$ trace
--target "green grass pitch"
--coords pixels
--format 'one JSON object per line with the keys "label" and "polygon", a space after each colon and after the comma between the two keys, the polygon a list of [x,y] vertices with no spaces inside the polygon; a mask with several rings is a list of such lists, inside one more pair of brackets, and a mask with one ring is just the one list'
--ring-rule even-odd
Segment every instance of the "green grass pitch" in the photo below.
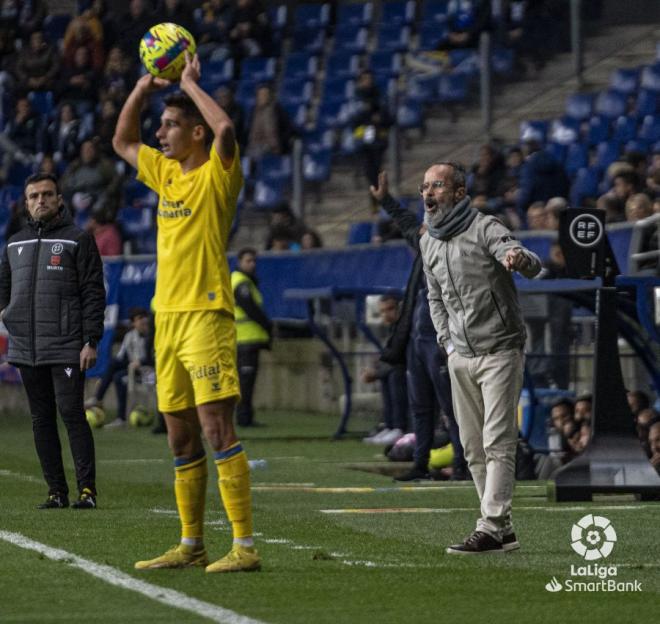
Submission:
{"label": "green grass pitch", "polygon": [[[202,569],[138,572],[133,569],[134,560],[155,556],[178,541],[179,531],[172,489],[173,468],[164,436],[154,436],[147,430],[96,430],[99,510],[35,510],[46,494],[32,440],[29,416],[3,414],[0,420],[0,588],[0,623],[82,622],[259,622],[288,624],[532,622],[536,623],[657,622],[660,596],[660,504],[601,498],[593,503],[557,504],[547,500],[545,482],[517,483],[513,517],[522,550],[504,555],[458,557],[445,554],[444,546],[462,539],[474,527],[479,505],[471,484],[426,483],[403,489],[386,476],[358,469],[385,461],[378,448],[366,446],[357,439],[329,441],[337,420],[327,416],[279,413],[259,414],[267,427],[240,432],[250,459],[267,459],[267,469],[253,471],[253,498],[257,546],[264,560],[261,573],[207,576]],[[570,577],[570,568],[588,565],[570,546],[571,525],[587,513],[606,516],[618,532],[613,554],[598,563],[617,566],[616,582],[639,580],[642,592],[549,592],[544,587],[554,577],[564,585],[567,579],[593,582],[599,579]],[[205,538],[211,560],[221,557],[230,547],[231,535],[219,501],[214,468],[210,463]],[[57,561],[37,550],[18,547],[16,535],[68,554]],[[168,590],[179,592],[190,607],[185,610],[152,598],[170,596]],[[70,486],[75,483],[65,435],[61,431]],[[108,583],[108,574],[118,574],[126,585]],[[95,577],[84,566],[105,565]],[[207,605],[212,611],[202,616],[198,604]]]}

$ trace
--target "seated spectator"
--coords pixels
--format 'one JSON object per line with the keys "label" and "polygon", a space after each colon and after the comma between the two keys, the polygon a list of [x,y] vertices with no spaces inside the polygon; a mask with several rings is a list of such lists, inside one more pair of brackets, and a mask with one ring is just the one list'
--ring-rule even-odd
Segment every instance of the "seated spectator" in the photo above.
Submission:
{"label": "seated spectator", "polygon": [[261,56],[270,56],[272,52],[272,36],[269,18],[262,4],[257,0],[237,0],[235,9],[232,16],[233,19],[229,29],[229,36],[231,43],[234,57],[240,60],[244,57]]}
{"label": "seated spectator", "polygon": [[649,430],[652,425],[659,420],[658,414],[651,408],[646,408],[639,411],[635,423],[638,437],[647,455],[650,456],[649,439]]}
{"label": "seated spectator", "polygon": [[547,201],[545,206],[546,220],[546,228],[550,230],[559,231],[560,217],[563,212],[568,209],[568,203],[566,199],[562,197],[553,197]]}
{"label": "seated spectator", "polygon": [[100,104],[95,123],[96,135],[98,139],[98,146],[99,150],[102,155],[110,158],[114,158],[115,154],[112,144],[112,138],[114,134],[119,114],[117,105],[113,99],[105,98]]}
{"label": "seated spectator", "polygon": [[447,41],[442,43],[438,46],[438,50],[446,50],[478,47],[480,33],[487,28],[490,20],[490,2],[483,0],[462,0],[456,4],[456,11],[451,12],[447,25],[449,30]]}
{"label": "seated spectator", "polygon": [[625,221],[625,210],[622,212],[620,200],[616,197],[612,191],[609,191],[599,197],[596,203],[596,208],[603,210],[605,213],[605,220],[606,224],[622,222]]}
{"label": "seated spectator", "polygon": [[102,203],[97,209],[93,210],[92,214],[86,226],[86,230],[93,235],[98,249],[101,256],[118,256],[122,254],[123,243],[119,229],[108,213],[110,212]]}
{"label": "seated spectator", "polygon": [[209,58],[213,60],[221,60],[231,55],[229,44],[229,30],[234,20],[234,6],[230,0],[208,0],[202,3],[201,12],[201,19],[197,19],[197,48],[200,58]]}
{"label": "seated spectator", "polygon": [[75,105],[78,112],[82,111],[86,112],[92,110],[97,100],[98,95],[97,84],[98,76],[92,65],[87,47],[80,47],[76,49],[74,58],[71,66],[64,67],[61,73],[60,90],[60,97],[65,97]]}
{"label": "seated spectator", "polygon": [[215,91],[214,96],[216,101],[232,120],[237,141],[242,150],[245,145],[246,137],[246,124],[245,113],[242,106],[235,100],[234,93],[228,86],[221,86]]}
{"label": "seated spectator", "polygon": [[284,155],[290,151],[290,142],[293,135],[293,128],[287,113],[276,100],[271,87],[265,83],[257,87],[255,105],[248,132],[246,155],[255,160],[266,154]]}
{"label": "seated spectator", "polygon": [[301,238],[300,246],[302,250],[317,249],[323,247],[323,243],[320,236],[315,230],[311,229],[306,229]]}
{"label": "seated spectator", "polygon": [[114,14],[112,20],[113,27],[117,34],[117,41],[115,42],[125,53],[129,58],[133,58],[139,48],[139,44],[141,39],[151,26],[155,25],[161,21],[156,14],[152,13],[151,6],[147,0],[130,0],[129,4],[128,11],[122,14]]}
{"label": "seated spectator", "polygon": [[48,13],[48,6],[46,0],[31,0],[22,2],[18,19],[18,26],[20,34],[23,39],[30,37],[33,32],[42,30],[44,20]]}
{"label": "seated spectator", "polygon": [[527,222],[529,230],[543,230],[547,229],[547,215],[544,201],[537,201],[530,205],[527,211]]}
{"label": "seated spectator", "polygon": [[[377,381],[380,383],[383,406],[382,416],[384,428],[375,434],[364,439],[364,443],[388,445],[394,444],[406,432],[408,425],[408,402],[406,384],[406,368],[405,364],[390,365],[378,359],[370,366],[363,368],[360,372],[360,378],[363,383],[372,383]],[[393,327],[399,319],[400,313],[400,301],[390,295],[383,295],[380,299],[378,305],[379,315],[383,324],[387,327]]]}
{"label": "seated spectator", "polygon": [[648,444],[650,455],[650,462],[660,475],[660,420],[657,420],[649,427]]}
{"label": "seated spectator", "polygon": [[43,155],[38,167],[38,173],[45,173],[53,175],[59,178],[59,171],[55,160],[52,155],[47,153]]}
{"label": "seated spectator", "polygon": [[574,419],[577,424],[581,426],[584,423],[591,423],[592,417],[592,398],[591,394],[585,394],[578,397],[575,403],[574,410]]}
{"label": "seated spectator", "polygon": [[482,195],[489,199],[500,197],[503,192],[503,186],[502,182],[505,175],[506,169],[504,159],[496,147],[490,144],[480,146],[478,162],[473,165],[469,178],[468,191],[472,197]]}
{"label": "seated spectator", "polygon": [[634,222],[648,217],[653,214],[652,202],[646,194],[642,193],[638,193],[629,197],[626,202],[625,207],[626,220],[629,222]]}
{"label": "seated spectator", "polygon": [[43,31],[37,30],[30,35],[29,45],[24,47],[18,55],[15,68],[18,91],[26,92],[35,90],[48,91],[54,90],[60,67],[59,55],[56,49],[44,39]]}
{"label": "seated spectator", "polygon": [[40,116],[34,112],[27,97],[22,97],[17,100],[14,115],[9,120],[0,136],[0,148],[4,151],[0,173],[0,179],[5,180],[9,173],[13,163],[17,161],[26,165],[32,165],[38,158],[38,153],[42,148],[42,139],[41,134],[42,126]]}
{"label": "seated spectator", "polygon": [[284,203],[271,211],[270,216],[269,232],[265,244],[265,250],[275,249],[274,241],[277,240],[281,251],[284,240],[288,242],[286,249],[290,248],[291,244],[300,244],[303,235],[307,229],[305,225],[294,216],[288,204]]}
{"label": "seated spectator", "polygon": [[185,28],[196,38],[197,36],[197,24],[193,17],[193,13],[190,1],[184,2],[184,0],[160,0],[157,4],[155,13],[161,22],[167,22],[177,24]]}
{"label": "seated spectator", "polygon": [[83,142],[80,148],[79,157],[71,163],[64,173],[61,182],[62,192],[68,204],[76,210],[81,211],[91,209],[93,204],[97,202],[102,202],[104,197],[117,197],[120,181],[112,161],[100,155],[95,141],[88,139]]}
{"label": "seated spectator", "polygon": [[621,170],[614,175],[612,179],[613,186],[610,192],[611,196],[616,200],[616,215],[621,217],[621,221],[625,220],[625,206],[628,199],[633,195],[639,192],[639,181],[635,172],[631,168]]}
{"label": "seated spectator", "polygon": [[100,83],[100,95],[102,99],[112,99],[116,104],[121,105],[129,94],[136,79],[136,75],[135,67],[124,53],[121,48],[115,46],[109,50]]}
{"label": "seated spectator", "polygon": [[150,334],[150,314],[145,308],[132,308],[129,312],[131,328],[126,334],[116,355],[112,360],[95,391],[93,396],[85,402],[86,407],[101,405],[104,397],[110,385],[114,383],[117,397],[117,419],[107,426],[125,426],[127,418],[127,379],[130,368],[138,375],[141,367],[146,366],[153,367],[153,357],[149,348]]}
{"label": "seated spectator", "polygon": [[62,51],[63,67],[72,67],[76,65],[75,58],[78,49],[83,48],[87,50],[91,67],[97,72],[101,72],[104,66],[105,56],[103,45],[103,30],[100,21],[92,14],[87,13],[86,16],[78,16],[71,20],[64,35]]}
{"label": "seated spectator", "polygon": [[75,159],[78,154],[83,138],[80,120],[79,120],[71,103],[65,101],[60,106],[58,115],[48,126],[46,130],[46,136],[45,147],[46,151],[52,154],[55,161],[68,163]]}
{"label": "seated spectator", "polygon": [[650,398],[647,393],[640,390],[627,391],[627,401],[634,418],[636,419],[641,410],[650,408]]}

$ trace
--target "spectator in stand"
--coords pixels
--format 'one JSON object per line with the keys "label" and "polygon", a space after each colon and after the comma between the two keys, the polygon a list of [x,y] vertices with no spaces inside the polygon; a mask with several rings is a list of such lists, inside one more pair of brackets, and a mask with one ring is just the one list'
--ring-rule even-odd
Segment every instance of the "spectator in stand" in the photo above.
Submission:
{"label": "spectator in stand", "polygon": [[583,394],[576,399],[574,410],[574,419],[577,424],[581,426],[585,423],[591,423],[592,417],[592,394]]}
{"label": "spectator in stand", "polygon": [[646,194],[642,193],[638,193],[629,197],[626,202],[625,208],[626,220],[629,222],[635,222],[650,216],[653,214],[652,202]]}
{"label": "spectator in stand", "polygon": [[118,105],[124,102],[136,79],[135,73],[136,73],[135,67],[124,53],[121,48],[115,46],[109,50],[105,66],[101,77],[100,92],[101,99],[110,98]]}
{"label": "spectator in stand", "polygon": [[65,97],[75,105],[78,112],[87,112],[92,110],[97,100],[98,95],[97,88],[98,77],[97,73],[92,65],[87,47],[80,47],[76,49],[72,65],[63,67],[60,84],[60,97]]}
{"label": "spectator in stand", "polygon": [[98,208],[93,211],[92,215],[87,224],[86,229],[94,238],[101,256],[118,256],[122,254],[123,243],[120,232],[115,222],[111,219],[110,212],[117,212],[102,204]]}
{"label": "spectator in stand", "polygon": [[279,240],[285,239],[293,243],[300,244],[303,235],[307,229],[305,225],[294,216],[288,204],[284,203],[271,211],[270,216],[269,233],[265,243],[265,250],[276,249],[273,243],[276,238]]}
{"label": "spectator in stand", "polygon": [[616,201],[616,211],[617,219],[621,220],[625,220],[625,207],[626,203],[631,196],[639,192],[639,180],[636,174],[632,169],[625,168],[617,173],[613,177],[613,185],[610,194]]}
{"label": "spectator in stand", "polygon": [[47,126],[45,147],[46,151],[52,154],[55,161],[68,163],[75,159],[79,152],[83,137],[80,120],[77,117],[73,105],[69,102],[65,101],[60,104],[58,116]]}
{"label": "spectator in stand", "polygon": [[95,126],[99,150],[102,155],[110,158],[114,158],[114,151],[112,147],[112,137],[114,133],[119,113],[117,105],[113,99],[108,98],[103,100],[100,104],[100,109],[97,115]]}
{"label": "spectator in stand", "polygon": [[44,20],[48,13],[48,7],[45,0],[28,0],[21,3],[18,21],[19,30],[22,38],[27,39],[34,32],[42,29]]}
{"label": "spectator in stand", "polygon": [[42,31],[36,30],[30,36],[29,45],[23,47],[18,56],[15,67],[15,71],[18,90],[24,92],[36,90],[47,91],[53,90],[56,85],[56,79],[60,68],[59,55],[55,47],[46,41]]}
{"label": "spectator in stand", "polygon": [[83,142],[80,149],[79,157],[70,164],[67,168],[62,178],[62,192],[72,206],[78,211],[90,209],[95,202],[103,203],[103,198],[112,198],[118,196],[120,179],[116,172],[114,164],[110,159],[100,156],[95,140],[88,139]]}
{"label": "spectator in stand", "polygon": [[214,94],[214,98],[231,119],[234,125],[236,137],[238,143],[241,150],[245,146],[246,136],[246,124],[245,113],[242,106],[235,100],[234,93],[230,87],[223,85],[216,90]]}
{"label": "spectator in stand", "polygon": [[76,16],[69,24],[64,36],[62,52],[63,67],[73,67],[77,64],[75,60],[77,51],[83,47],[87,50],[91,66],[96,72],[101,72],[104,66],[105,56],[103,45],[103,32],[101,24],[95,17],[88,19],[81,16]]}
{"label": "spectator in stand", "polygon": [[[382,416],[384,428],[374,434],[363,439],[366,444],[381,444],[387,446],[395,443],[408,430],[408,406],[406,382],[406,368],[405,363],[390,364],[377,359],[373,364],[364,368],[360,372],[360,378],[363,383],[373,383],[377,381],[380,383],[383,406]],[[379,316],[383,325],[389,328],[393,328],[399,319],[401,310],[399,300],[391,295],[382,295],[378,303]]]}
{"label": "spectator in stand", "polygon": [[197,51],[200,58],[209,58],[213,60],[222,60],[231,54],[229,46],[229,30],[234,20],[234,6],[230,0],[208,0],[202,4],[200,13],[202,18],[197,20]]}
{"label": "spectator in stand", "polygon": [[652,425],[659,420],[658,414],[651,408],[641,409],[637,415],[635,422],[637,434],[640,441],[646,453],[650,456],[649,441],[649,430]]}
{"label": "spectator in stand", "polygon": [[168,22],[177,24],[185,28],[195,37],[197,37],[197,23],[192,15],[199,2],[187,0],[160,0],[157,4],[155,13],[161,22]]}
{"label": "spectator in stand", "polygon": [[[114,19],[108,9],[106,0],[83,0],[78,3],[80,16],[87,20],[94,33],[100,32],[102,37],[103,45],[105,53],[109,50],[116,44],[118,33]],[[117,6],[119,2],[114,2],[112,6]]]}
{"label": "spectator in stand", "polygon": [[4,130],[0,135],[0,149],[4,151],[0,173],[0,180],[6,180],[15,161],[28,165],[33,164],[42,148],[41,132],[42,128],[41,118],[33,110],[27,97],[20,97],[16,103],[14,116],[7,123]]}
{"label": "spectator in stand", "polygon": [[649,428],[648,445],[650,453],[650,461],[658,473],[660,474],[660,420],[656,420]]}
{"label": "spectator in stand", "polygon": [[521,218],[525,220],[527,208],[535,201],[545,201],[558,195],[564,197],[568,196],[569,182],[562,165],[555,160],[549,153],[541,149],[539,138],[532,129],[523,134],[523,151],[525,159],[521,169],[519,189],[516,201],[516,209]]}
{"label": "spectator in stand", "polygon": [[[647,194],[642,193],[638,193],[633,195],[627,200],[625,209],[626,213],[626,220],[629,222],[636,222],[653,215],[653,205]],[[659,250],[658,241],[658,228],[655,222],[644,227],[639,247],[636,251],[641,253]],[[659,264],[659,260],[657,256],[640,262],[639,269],[655,270]]]}
{"label": "spectator in stand", "polygon": [[293,127],[287,113],[276,100],[270,85],[262,84],[257,87],[255,105],[250,124],[248,135],[246,155],[255,160],[266,154],[272,154],[279,155],[288,153],[290,149],[290,142],[294,132]]}
{"label": "spectator in stand", "polygon": [[51,154],[45,153],[42,158],[38,168],[38,173],[45,173],[53,175],[58,177],[58,169],[57,164],[55,160]]}
{"label": "spectator in stand", "polygon": [[447,50],[469,48],[478,48],[479,34],[488,27],[490,16],[490,2],[486,0],[462,0],[455,5],[456,10],[450,13],[447,25],[449,31],[447,40],[438,46],[438,50]]}
{"label": "spectator in stand", "polygon": [[612,191],[604,194],[599,197],[596,203],[596,208],[605,211],[605,220],[606,224],[622,222],[625,221],[625,212],[622,212],[621,207],[621,203],[614,194]]}
{"label": "spectator in stand", "polygon": [[147,0],[130,0],[128,12],[119,15],[115,15],[112,21],[113,27],[118,34],[116,45],[119,45],[129,58],[133,58],[139,47],[140,40],[150,27],[162,21],[157,14],[152,13],[151,8]]}
{"label": "spectator in stand", "polygon": [[272,52],[271,28],[268,16],[262,4],[257,0],[237,0],[229,35],[233,51],[233,56],[239,60],[244,57],[261,56],[270,56]]}
{"label": "spectator in stand", "polygon": [[473,166],[469,176],[469,182],[468,186],[470,195],[473,197],[482,195],[489,199],[500,197],[503,191],[502,184],[506,171],[505,161],[497,148],[491,144],[481,145],[479,152],[479,160]]}
{"label": "spectator in stand", "polygon": [[537,201],[530,205],[527,211],[527,222],[529,230],[543,230],[547,229],[547,215],[544,201]]}
{"label": "spectator in stand", "polygon": [[636,419],[638,415],[641,411],[650,407],[650,397],[643,391],[639,390],[627,391],[627,401],[634,418]]}
{"label": "spectator in stand", "polygon": [[306,250],[322,248],[323,244],[322,240],[319,234],[315,230],[307,228],[302,235],[300,245],[302,250]]}
{"label": "spectator in stand", "polygon": [[568,203],[566,199],[562,197],[553,197],[547,201],[545,206],[546,218],[546,229],[557,231],[559,230],[560,218],[561,214],[568,208]]}

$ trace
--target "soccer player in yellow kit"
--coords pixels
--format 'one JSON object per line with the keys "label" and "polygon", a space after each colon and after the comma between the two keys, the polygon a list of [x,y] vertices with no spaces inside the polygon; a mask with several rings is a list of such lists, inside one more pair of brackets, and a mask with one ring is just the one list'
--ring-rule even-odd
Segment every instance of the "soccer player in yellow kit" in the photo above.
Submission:
{"label": "soccer player in yellow kit", "polygon": [[[174,456],[176,501],[182,528],[181,543],[157,558],[135,563],[136,570],[204,566],[207,572],[228,572],[260,569],[260,559],[253,542],[249,468],[246,454],[236,436],[232,420],[234,407],[240,393],[236,362],[236,345],[233,300],[225,248],[243,180],[233,124],[228,116],[198,84],[201,74],[198,57],[188,58],[180,80],[181,92],[167,96],[157,135],[160,151],[140,143],[140,112],[147,96],[171,83],[147,74],[138,80],[119,116],[113,142],[114,150],[138,171],[138,178],[159,194],[157,247],[158,267],[154,302],[156,326],[155,342],[158,404],[167,424],[169,446]],[[203,524],[207,475],[207,461],[201,433],[213,449],[221,498],[233,529],[234,543],[228,555],[209,565],[203,539]]]}

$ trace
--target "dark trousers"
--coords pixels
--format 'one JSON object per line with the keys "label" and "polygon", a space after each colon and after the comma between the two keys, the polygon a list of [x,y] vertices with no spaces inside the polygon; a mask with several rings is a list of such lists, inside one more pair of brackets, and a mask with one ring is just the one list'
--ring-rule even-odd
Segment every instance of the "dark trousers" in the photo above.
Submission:
{"label": "dark trousers", "polygon": [[403,431],[407,431],[408,404],[406,374],[405,366],[394,366],[390,371],[387,376],[381,379],[381,391],[383,402],[383,418],[385,425],[388,429],[400,429]]}
{"label": "dark trousers", "polygon": [[58,409],[66,428],[75,468],[78,490],[89,487],[95,494],[95,453],[92,432],[86,419],[83,405],[84,385],[84,375],[78,366],[60,365],[32,367],[26,366],[19,367],[28,398],[32,419],[34,439],[43,474],[49,488],[49,494],[61,493],[68,494],[68,490],[62,458],[62,451],[58,433],[56,416]]}
{"label": "dark trousers", "polygon": [[95,396],[98,401],[102,400],[110,385],[114,382],[117,398],[117,417],[122,420],[126,420],[127,396],[127,386],[128,362],[126,358],[119,359],[113,358],[104,375],[97,389]]}
{"label": "dark trousers", "polygon": [[451,384],[446,359],[441,352],[435,340],[411,339],[408,344],[407,357],[407,378],[410,407],[416,439],[414,454],[415,465],[423,470],[427,470],[434,436],[436,409],[438,404],[448,418],[448,431],[454,452],[454,467],[461,470],[465,468],[465,458],[459,435],[459,431],[452,407]]}
{"label": "dark trousers", "polygon": [[252,399],[258,371],[259,353],[262,345],[239,345],[237,349],[237,362],[241,395],[241,399],[236,407],[237,423],[242,426],[248,426],[253,423],[254,413]]}

